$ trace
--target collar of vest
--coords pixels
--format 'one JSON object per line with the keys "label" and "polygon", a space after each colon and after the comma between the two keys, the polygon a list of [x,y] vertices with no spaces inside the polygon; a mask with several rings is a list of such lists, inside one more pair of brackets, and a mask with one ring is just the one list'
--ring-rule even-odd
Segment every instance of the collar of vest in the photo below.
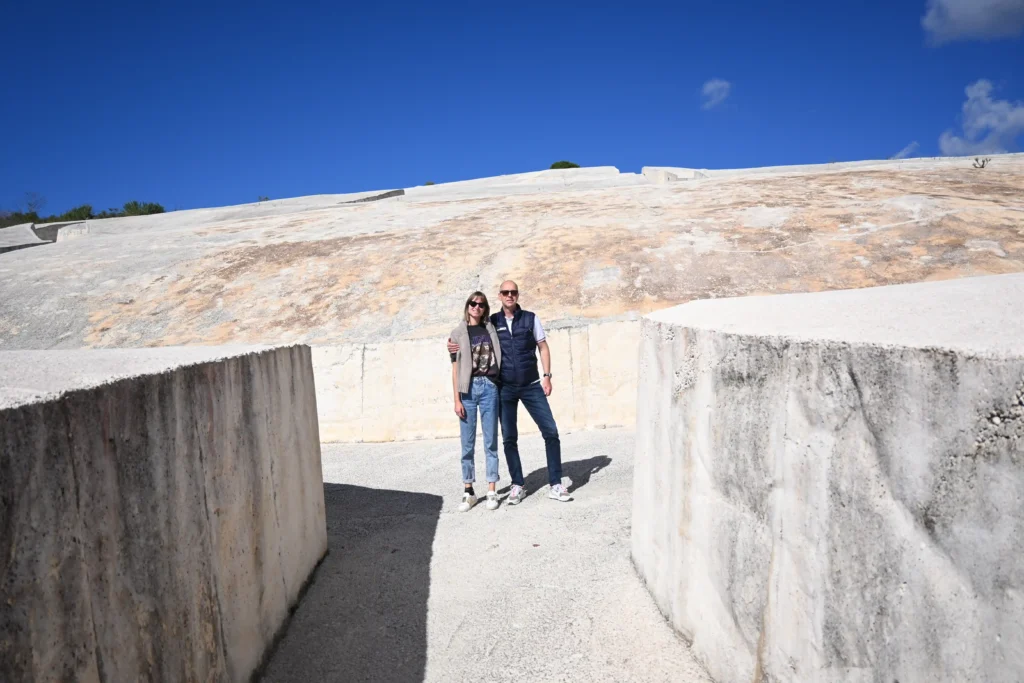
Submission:
{"label": "collar of vest", "polygon": [[[523,314],[523,310],[519,304],[516,304],[515,313],[514,311],[513,320],[517,319]],[[505,318],[504,309],[503,308],[498,312],[499,320]]]}

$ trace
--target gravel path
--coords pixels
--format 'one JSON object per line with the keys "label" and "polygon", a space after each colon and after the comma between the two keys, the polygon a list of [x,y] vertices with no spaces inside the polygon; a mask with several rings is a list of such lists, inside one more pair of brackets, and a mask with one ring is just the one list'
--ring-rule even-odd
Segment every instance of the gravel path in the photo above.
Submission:
{"label": "gravel path", "polygon": [[[487,512],[483,505],[459,514],[459,442],[450,440],[380,444],[324,444],[323,458],[330,550],[264,672],[264,681],[496,682],[501,681],[632,681],[685,683],[710,680],[680,638],[667,625],[632,569],[629,554],[629,525],[632,489],[633,433],[628,431],[608,430],[565,435],[562,455],[576,501],[561,504],[546,498],[543,443],[538,436],[520,440],[529,495],[522,504]],[[483,478],[483,464],[478,445],[478,477]]]}

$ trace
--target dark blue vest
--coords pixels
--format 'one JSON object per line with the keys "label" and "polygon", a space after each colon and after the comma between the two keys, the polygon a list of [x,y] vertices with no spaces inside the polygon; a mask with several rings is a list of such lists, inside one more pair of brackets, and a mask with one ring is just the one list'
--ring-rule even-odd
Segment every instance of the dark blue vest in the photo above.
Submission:
{"label": "dark blue vest", "polygon": [[491,321],[497,332],[501,349],[500,383],[521,386],[530,384],[540,379],[536,354],[537,342],[534,336],[534,313],[522,310],[518,306],[512,322],[512,334],[507,328],[504,310],[492,315]]}

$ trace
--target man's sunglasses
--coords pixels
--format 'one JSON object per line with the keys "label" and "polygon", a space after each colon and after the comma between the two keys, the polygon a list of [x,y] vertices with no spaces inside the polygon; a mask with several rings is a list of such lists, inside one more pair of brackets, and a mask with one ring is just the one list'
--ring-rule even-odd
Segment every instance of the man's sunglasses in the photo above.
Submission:
{"label": "man's sunglasses", "polygon": [[500,290],[500,294],[503,296],[518,296],[519,292],[518,290]]}
{"label": "man's sunglasses", "polygon": [[482,302],[473,301],[469,302],[468,307],[474,307],[483,308],[487,305],[483,302]]}

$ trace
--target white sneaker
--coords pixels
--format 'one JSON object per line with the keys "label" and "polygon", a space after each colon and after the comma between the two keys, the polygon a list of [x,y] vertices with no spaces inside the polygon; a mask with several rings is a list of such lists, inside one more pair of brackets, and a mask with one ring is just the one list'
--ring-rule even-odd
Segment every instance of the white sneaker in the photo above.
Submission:
{"label": "white sneaker", "polygon": [[468,511],[476,504],[477,500],[476,496],[467,492],[466,491],[463,495],[462,501],[458,508],[459,512],[464,512]]}
{"label": "white sneaker", "polygon": [[559,502],[567,502],[573,500],[573,499],[565,487],[561,484],[557,484],[550,487],[550,489],[548,497]]}
{"label": "white sneaker", "polygon": [[492,491],[488,491],[486,498],[486,510],[496,510],[499,506],[498,498],[496,492]]}
{"label": "white sneaker", "polygon": [[524,492],[523,487],[516,485],[512,485],[511,489],[506,501],[510,505],[515,505],[521,502],[524,496]]}

